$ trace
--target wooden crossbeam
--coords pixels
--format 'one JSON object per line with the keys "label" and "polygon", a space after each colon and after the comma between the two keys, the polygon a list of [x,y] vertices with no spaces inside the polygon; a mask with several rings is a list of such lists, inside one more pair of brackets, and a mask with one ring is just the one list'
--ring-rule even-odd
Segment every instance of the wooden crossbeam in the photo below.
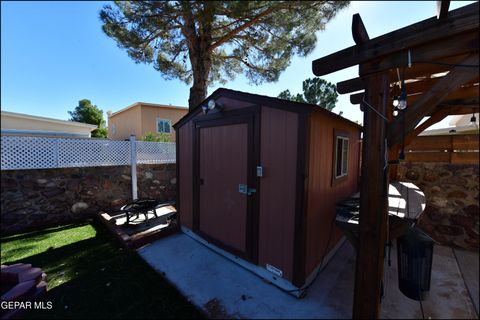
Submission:
{"label": "wooden crossbeam", "polygon": [[411,63],[413,67],[420,63],[437,63],[437,60],[474,52],[478,52],[479,48],[479,31],[477,27],[476,31],[463,33],[455,36],[455,43],[451,45],[450,41],[446,42],[442,39],[434,42],[429,42],[413,47],[407,47],[403,50],[391,54],[387,57],[384,57],[381,61],[362,64],[359,71],[360,75],[370,74],[387,70],[394,68],[401,68],[409,66],[408,51],[410,50]]}
{"label": "wooden crossbeam", "polygon": [[[449,57],[444,59],[440,59],[436,61],[439,64],[417,64],[412,68],[405,68],[405,77],[406,81],[411,80],[417,80],[424,77],[421,81],[434,81],[436,80],[428,78],[431,74],[436,74],[448,71],[456,64],[463,60],[469,55],[465,54],[459,56]],[[337,83],[337,93],[344,94],[364,90],[364,84],[360,77],[342,81]],[[424,92],[415,88],[416,85],[420,85],[420,83],[406,83],[408,92]],[[390,71],[390,82],[393,83],[398,82],[398,78],[396,69]],[[421,85],[429,86],[425,82]],[[409,88],[413,86],[413,89]]]}
{"label": "wooden crossbeam", "polygon": [[[436,60],[434,61],[438,64],[416,63],[415,62],[415,66],[411,68],[405,68],[405,80],[422,78],[429,77],[434,74],[443,73],[451,70],[453,65],[459,64],[471,54],[464,54]],[[390,78],[392,82],[398,81],[397,70],[393,68],[390,72]],[[399,71],[404,72],[401,68]]]}
{"label": "wooden crossbeam", "polygon": [[453,105],[464,106],[475,105],[479,105],[480,101],[480,97],[478,96],[477,96],[473,98],[463,99],[452,100],[445,102],[441,103],[444,105]]}
{"label": "wooden crossbeam", "polygon": [[450,2],[449,0],[445,0],[441,1],[437,1],[437,19],[442,19],[446,17],[448,13]]}
{"label": "wooden crossbeam", "polygon": [[359,14],[358,13],[353,15],[352,20],[352,35],[355,43],[358,45],[365,43],[370,40],[370,39],[367,32],[362,20]]}
{"label": "wooden crossbeam", "polygon": [[336,84],[337,92],[341,94],[349,93],[361,90],[364,90],[364,84],[361,78],[354,78],[352,79],[351,79],[339,82]]}
{"label": "wooden crossbeam", "polygon": [[434,17],[411,25],[370,40],[360,45],[353,46],[313,61],[312,65],[313,73],[317,76],[322,76],[332,72],[353,66],[359,64],[363,64],[400,51],[421,45],[426,42],[433,42],[442,39],[452,39],[459,34],[467,33],[479,29],[480,24],[478,20],[479,10],[478,3],[474,3],[449,12],[446,18],[438,20]]}
{"label": "wooden crossbeam", "polygon": [[459,115],[470,114],[474,112],[478,112],[480,108],[478,104],[476,105],[463,106],[451,105],[441,105],[436,108],[439,109],[445,109],[448,113],[450,115]]}
{"label": "wooden crossbeam", "polygon": [[440,108],[434,112],[428,119],[414,129],[412,132],[405,136],[404,141],[404,146],[406,146],[410,144],[414,139],[417,136],[422,132],[431,126],[441,121],[445,118],[450,114],[448,109],[444,108]]}
{"label": "wooden crossbeam", "polygon": [[[443,78],[441,77],[437,77],[439,78],[429,78],[414,82],[406,83],[406,89],[408,94],[415,94],[427,92],[428,90],[440,80]],[[473,87],[475,86],[473,85],[478,84],[479,79],[478,77],[472,81],[471,82],[466,84],[461,88],[465,90],[466,97],[467,96],[477,96],[475,95],[469,94],[469,88],[474,88],[478,94],[478,86]],[[460,94],[459,90],[456,91]]]}
{"label": "wooden crossbeam", "polygon": [[[460,99],[465,99],[477,97],[479,93],[479,86],[472,86],[459,88],[453,91],[446,96],[445,101],[446,104],[452,104],[451,100],[454,101]],[[427,92],[431,86],[429,88],[423,91],[417,92],[413,95],[407,95],[407,105],[411,105],[422,96],[421,92]],[[350,97],[350,102],[353,104],[360,104],[362,101],[364,95],[364,91],[359,93],[353,94]],[[406,91],[409,93],[411,91]]]}
{"label": "wooden crossbeam", "polygon": [[[450,93],[458,88],[462,85],[478,77],[479,69],[478,68],[469,68],[461,66],[456,66],[444,77],[439,81],[427,92],[421,95],[411,106],[404,110],[405,124],[403,133],[400,117],[397,117],[393,123],[392,123],[388,133],[388,139],[389,145],[394,145],[399,143],[402,135],[412,132],[421,119],[426,115],[432,112]],[[463,65],[478,65],[479,57],[478,52],[477,54],[473,54],[460,63]]]}

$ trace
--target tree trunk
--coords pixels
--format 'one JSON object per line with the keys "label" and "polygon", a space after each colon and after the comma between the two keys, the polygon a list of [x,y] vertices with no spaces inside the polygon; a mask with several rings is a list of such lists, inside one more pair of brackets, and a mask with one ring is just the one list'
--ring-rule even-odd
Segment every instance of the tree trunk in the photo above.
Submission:
{"label": "tree trunk", "polygon": [[194,79],[192,87],[190,88],[189,103],[189,111],[193,110],[196,106],[197,106],[206,98],[207,94],[207,89],[208,85],[207,82],[208,72],[206,75],[205,73],[201,74],[198,71],[197,75],[194,71],[193,77]]}
{"label": "tree trunk", "polygon": [[193,84],[190,89],[189,104],[189,111],[193,110],[196,107],[205,99],[207,95],[208,83],[212,62],[211,58],[212,52],[211,46],[212,42],[212,24],[214,17],[214,2],[205,2],[202,13],[199,17],[198,29],[195,25],[191,11],[191,8],[187,5],[186,17],[187,24],[186,26],[190,60],[191,61],[193,80]]}
{"label": "tree trunk", "polygon": [[189,104],[189,111],[198,106],[207,96],[208,83],[208,79],[211,67],[211,56],[207,49],[206,51],[205,44],[202,44],[200,40],[198,45],[199,49],[195,57],[191,57],[192,68],[193,74],[193,84],[190,89]]}

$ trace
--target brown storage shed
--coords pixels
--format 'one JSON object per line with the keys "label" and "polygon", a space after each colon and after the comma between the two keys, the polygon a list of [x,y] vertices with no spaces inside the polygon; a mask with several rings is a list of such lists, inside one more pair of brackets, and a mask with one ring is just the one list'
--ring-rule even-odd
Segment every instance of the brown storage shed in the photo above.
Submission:
{"label": "brown storage shed", "polygon": [[269,271],[273,279],[281,278],[299,289],[314,276],[322,260],[336,245],[342,237],[342,233],[335,225],[335,203],[348,197],[358,191],[361,126],[318,106],[225,89],[219,89],[174,125],[177,136],[177,208],[181,225],[185,232],[192,234],[252,264]]}

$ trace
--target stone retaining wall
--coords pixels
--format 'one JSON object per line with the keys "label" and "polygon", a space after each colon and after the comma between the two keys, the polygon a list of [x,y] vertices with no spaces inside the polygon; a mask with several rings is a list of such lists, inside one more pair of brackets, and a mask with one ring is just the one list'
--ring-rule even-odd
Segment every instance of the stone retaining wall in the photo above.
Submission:
{"label": "stone retaining wall", "polygon": [[402,181],[410,181],[416,184],[426,195],[426,208],[419,221],[419,226],[437,241],[442,244],[455,245],[470,250],[479,250],[479,165],[464,165],[441,163],[429,163],[407,162],[398,166],[398,179]]}
{"label": "stone retaining wall", "polygon": [[[1,172],[1,234],[9,234],[32,230],[39,227],[58,225],[81,221],[87,217],[102,210],[107,211],[118,209],[132,198],[131,187],[131,166],[112,166],[110,167],[95,167],[73,168],[30,170],[6,170]],[[171,200],[175,198],[176,192],[175,164],[137,165],[138,194],[139,198],[152,198],[160,200]]]}

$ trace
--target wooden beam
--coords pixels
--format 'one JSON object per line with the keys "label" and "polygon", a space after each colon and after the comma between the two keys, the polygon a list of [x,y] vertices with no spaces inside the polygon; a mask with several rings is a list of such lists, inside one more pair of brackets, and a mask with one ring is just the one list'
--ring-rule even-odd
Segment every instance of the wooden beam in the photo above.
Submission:
{"label": "wooden beam", "polygon": [[337,92],[341,94],[349,93],[361,90],[364,90],[364,86],[363,82],[360,77],[347,80],[343,81],[337,83],[336,88],[337,88]]}
{"label": "wooden beam", "polygon": [[451,40],[446,41],[445,39],[438,40],[438,41],[425,43],[415,47],[407,47],[384,58],[379,62],[372,61],[371,63],[362,64],[359,70],[360,75],[366,75],[387,70],[394,68],[401,68],[409,66],[408,51],[410,50],[411,63],[413,67],[421,63],[437,63],[437,60],[474,52],[478,52],[479,48],[479,31],[477,27],[476,31],[463,33],[455,36],[455,45],[451,45]]}
{"label": "wooden beam", "polygon": [[[439,59],[435,61],[438,64],[429,64],[417,63],[414,67],[405,69],[405,80],[422,78],[429,77],[434,74],[444,73],[450,71],[452,68],[452,66],[460,63],[471,54],[462,54],[462,55]],[[398,81],[398,77],[396,69],[392,69],[390,72],[390,78],[392,82]]]}
{"label": "wooden beam", "polygon": [[[427,92],[434,85],[444,77],[438,77],[436,78],[429,78],[414,82],[406,83],[406,89],[408,94],[415,94]],[[461,88],[467,96],[471,96],[469,89],[473,88],[478,91],[479,86],[475,86],[475,84],[478,84],[479,79],[478,77],[471,82],[466,84]],[[456,91],[460,94],[461,91]]]}
{"label": "wooden beam", "polygon": [[442,103],[442,105],[449,105],[466,106],[470,106],[474,105],[478,106],[480,103],[480,97],[478,96],[474,98],[462,99],[460,99],[447,101]]}
{"label": "wooden beam", "polygon": [[[428,89],[437,81],[442,77],[431,78],[427,78],[419,79],[422,77],[414,76],[411,70],[406,70],[405,74],[408,81],[409,80],[416,80],[415,82],[406,82],[407,92],[412,93],[419,93],[423,92]],[[360,77],[342,81],[336,84],[337,92],[343,94],[364,90],[363,82]],[[396,72],[392,75],[390,77],[391,86],[399,81]],[[446,70],[434,68],[432,74],[439,73]],[[478,78],[469,83],[472,85],[479,82]],[[449,58],[449,62],[444,63],[454,64]],[[463,55],[461,60],[467,57]],[[445,65],[444,68],[448,68]],[[417,66],[414,67],[417,69]]]}
{"label": "wooden beam", "polygon": [[[455,101],[459,99],[467,99],[477,97],[479,93],[479,86],[472,86],[466,87],[459,88],[453,91],[445,97],[445,104],[453,104],[448,101]],[[407,97],[407,106],[414,104],[416,100],[422,97],[422,92],[428,92],[428,90],[421,91],[421,93],[417,93],[411,96],[408,90],[408,84],[407,86],[407,91],[409,94]],[[353,104],[360,104],[362,101],[364,95],[364,91],[359,93],[353,94],[350,97],[350,102]]]}
{"label": "wooden beam", "polygon": [[[478,77],[479,68],[469,68],[461,66],[456,66],[444,77],[433,86],[428,92],[421,95],[411,106],[404,110],[405,123],[404,127],[400,122],[399,117],[392,123],[388,135],[389,146],[399,143],[402,135],[411,133],[424,116],[431,113],[450,93],[458,88],[462,85]],[[471,55],[460,64],[464,65],[478,65],[479,56],[478,53]]]}
{"label": "wooden beam", "polygon": [[436,108],[438,109],[443,109],[447,110],[449,116],[450,115],[460,115],[476,113],[479,111],[480,107],[479,105],[463,106],[459,106],[455,105],[451,106],[452,105],[441,105]]}
{"label": "wooden beam", "polygon": [[337,52],[319,59],[313,61],[312,65],[313,73],[317,76],[322,76],[338,70],[379,59],[384,56],[423,44],[427,41],[432,42],[442,39],[452,38],[457,35],[474,31],[479,29],[480,24],[478,20],[479,10],[478,3],[474,3],[455,10],[451,11],[445,19],[437,20],[436,17],[430,18],[370,40],[362,45],[356,45]]}
{"label": "wooden beam", "polygon": [[352,34],[354,41],[357,45],[360,45],[367,42],[370,39],[367,32],[362,20],[359,14],[357,13],[353,15],[352,22]]}
{"label": "wooden beam", "polygon": [[[375,319],[379,317],[383,274],[384,256],[388,213],[387,209],[388,189],[388,178],[385,160],[386,145],[385,140],[387,129],[387,122],[371,109],[364,106],[364,124],[362,156],[360,200],[359,233],[359,247],[357,251],[354,295],[353,318],[370,319]],[[381,114],[386,114],[388,107],[389,79],[388,74],[380,74],[365,78],[367,90],[366,101]]]}
{"label": "wooden beam", "polygon": [[412,132],[405,136],[404,141],[404,146],[408,146],[414,139],[417,136],[422,132],[426,130],[429,127],[441,121],[449,115],[449,111],[446,109],[440,108],[442,109],[438,109],[435,113],[433,113],[431,117],[415,128]]}
{"label": "wooden beam", "polygon": [[443,1],[436,1],[437,3],[437,19],[442,19],[446,17],[448,13],[450,2],[449,0],[445,0]]}

